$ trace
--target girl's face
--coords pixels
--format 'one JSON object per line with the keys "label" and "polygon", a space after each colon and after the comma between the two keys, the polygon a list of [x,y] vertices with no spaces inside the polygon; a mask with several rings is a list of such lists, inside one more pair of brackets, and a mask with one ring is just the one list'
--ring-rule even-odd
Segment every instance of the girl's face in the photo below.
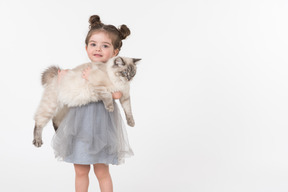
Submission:
{"label": "girl's face", "polygon": [[89,40],[88,45],[86,45],[86,49],[89,59],[93,62],[106,62],[111,58],[117,55],[118,54],[118,50],[117,49],[115,50],[112,44],[112,40],[110,38],[106,33],[102,32],[98,32],[98,33],[93,34]]}

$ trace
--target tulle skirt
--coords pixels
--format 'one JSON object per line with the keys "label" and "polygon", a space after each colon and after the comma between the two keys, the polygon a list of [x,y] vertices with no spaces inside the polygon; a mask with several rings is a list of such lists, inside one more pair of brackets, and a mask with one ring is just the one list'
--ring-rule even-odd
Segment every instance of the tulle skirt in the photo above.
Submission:
{"label": "tulle skirt", "polygon": [[124,163],[125,158],[132,156],[133,152],[129,144],[126,131],[125,126],[121,117],[119,109],[116,103],[114,101],[114,106],[115,108],[113,112],[109,112],[106,110],[102,101],[92,103],[79,107],[74,107],[70,108],[66,116],[59,126],[59,127],[52,140],[52,146],[54,150],[55,156],[57,159],[76,164],[95,164],[100,163],[118,165]]}

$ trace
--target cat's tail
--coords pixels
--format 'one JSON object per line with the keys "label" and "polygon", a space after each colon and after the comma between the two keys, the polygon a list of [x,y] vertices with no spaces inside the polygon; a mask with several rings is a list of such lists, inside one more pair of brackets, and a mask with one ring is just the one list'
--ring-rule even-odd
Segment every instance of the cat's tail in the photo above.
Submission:
{"label": "cat's tail", "polygon": [[54,77],[56,77],[58,75],[58,71],[61,70],[59,67],[55,66],[52,66],[48,68],[42,73],[42,84],[43,86],[50,83]]}

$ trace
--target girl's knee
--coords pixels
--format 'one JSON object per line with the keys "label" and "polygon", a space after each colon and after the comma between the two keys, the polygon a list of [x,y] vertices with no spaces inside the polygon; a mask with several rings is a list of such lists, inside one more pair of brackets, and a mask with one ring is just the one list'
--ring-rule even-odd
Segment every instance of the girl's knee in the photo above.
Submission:
{"label": "girl's knee", "polygon": [[84,165],[74,164],[75,172],[77,176],[87,176],[89,173],[90,169],[90,165]]}
{"label": "girl's knee", "polygon": [[97,180],[103,179],[109,177],[110,177],[109,168],[109,166],[105,164],[94,164],[94,172],[96,176],[99,179]]}

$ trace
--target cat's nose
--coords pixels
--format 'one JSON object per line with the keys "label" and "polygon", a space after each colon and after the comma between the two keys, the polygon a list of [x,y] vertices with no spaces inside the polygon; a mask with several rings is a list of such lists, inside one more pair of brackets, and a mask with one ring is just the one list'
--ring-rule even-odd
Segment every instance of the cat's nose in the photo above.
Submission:
{"label": "cat's nose", "polygon": [[136,73],[130,72],[128,72],[127,79],[129,81],[134,77]]}

